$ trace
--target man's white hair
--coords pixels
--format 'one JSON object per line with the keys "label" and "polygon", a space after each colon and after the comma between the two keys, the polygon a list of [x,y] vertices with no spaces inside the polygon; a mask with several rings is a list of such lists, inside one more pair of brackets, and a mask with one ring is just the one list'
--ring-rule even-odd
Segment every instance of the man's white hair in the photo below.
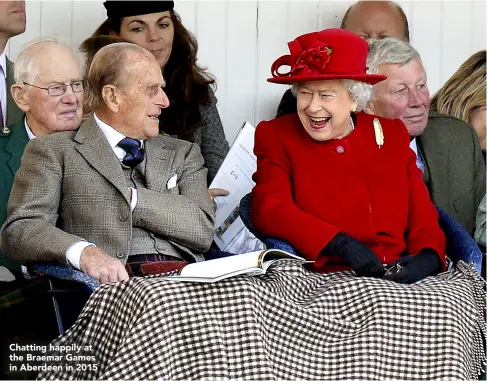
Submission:
{"label": "man's white hair", "polygon": [[401,66],[410,63],[413,59],[417,59],[423,66],[419,53],[408,43],[395,38],[388,37],[380,40],[375,40],[373,39],[369,40],[369,49],[366,66],[368,67],[367,74],[379,74],[379,66],[385,64],[397,64]]}
{"label": "man's white hair", "polygon": [[39,44],[50,43],[57,44],[66,48],[70,51],[77,62],[79,62],[78,58],[71,48],[66,44],[59,41],[53,37],[39,37],[30,41],[23,46],[16,60],[14,68],[14,79],[16,84],[22,84],[23,82],[32,83],[37,76],[38,72],[36,65],[35,55]]}
{"label": "man's white hair", "polygon": [[[346,88],[353,100],[357,101],[357,107],[356,111],[362,111],[367,105],[373,94],[373,86],[369,84],[359,81],[348,79],[340,80],[344,87]],[[291,91],[295,95],[293,96],[297,96],[297,91],[300,83],[296,83],[292,85]]]}

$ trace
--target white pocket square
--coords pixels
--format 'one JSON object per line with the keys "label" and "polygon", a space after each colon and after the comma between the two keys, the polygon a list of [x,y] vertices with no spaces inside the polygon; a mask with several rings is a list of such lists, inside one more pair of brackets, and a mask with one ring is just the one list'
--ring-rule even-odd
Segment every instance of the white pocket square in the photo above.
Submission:
{"label": "white pocket square", "polygon": [[167,189],[171,189],[175,187],[176,187],[177,183],[177,174],[173,174],[169,179],[167,183]]}

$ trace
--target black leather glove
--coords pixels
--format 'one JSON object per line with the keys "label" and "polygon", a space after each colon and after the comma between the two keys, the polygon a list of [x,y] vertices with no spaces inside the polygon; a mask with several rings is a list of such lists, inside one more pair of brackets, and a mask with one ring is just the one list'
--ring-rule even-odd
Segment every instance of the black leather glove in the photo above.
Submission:
{"label": "black leather glove", "polygon": [[439,256],[434,249],[424,249],[416,255],[408,255],[400,259],[392,264],[389,272],[388,270],[384,278],[385,279],[405,284],[410,284],[418,281],[428,276],[438,274],[443,266]]}
{"label": "black leather glove", "polygon": [[329,256],[338,256],[343,258],[352,268],[357,276],[373,277],[380,278],[386,273],[383,265],[376,256],[373,251],[357,240],[341,232],[335,236],[321,252],[320,255]]}

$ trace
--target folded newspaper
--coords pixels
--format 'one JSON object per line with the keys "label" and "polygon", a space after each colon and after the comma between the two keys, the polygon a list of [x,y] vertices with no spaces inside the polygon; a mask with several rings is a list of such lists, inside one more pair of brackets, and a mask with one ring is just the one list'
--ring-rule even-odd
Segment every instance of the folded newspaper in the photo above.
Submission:
{"label": "folded newspaper", "polygon": [[215,198],[216,207],[215,220],[215,231],[214,240],[220,249],[226,251],[239,254],[263,249],[263,244],[250,233],[245,227],[239,216],[239,205],[240,201],[246,194],[250,193],[255,184],[251,177],[256,170],[257,162],[256,157],[253,153],[255,129],[250,123],[245,122],[239,132],[217,174],[211,184],[209,188],[220,188],[228,190],[231,193],[227,196],[220,196]]}

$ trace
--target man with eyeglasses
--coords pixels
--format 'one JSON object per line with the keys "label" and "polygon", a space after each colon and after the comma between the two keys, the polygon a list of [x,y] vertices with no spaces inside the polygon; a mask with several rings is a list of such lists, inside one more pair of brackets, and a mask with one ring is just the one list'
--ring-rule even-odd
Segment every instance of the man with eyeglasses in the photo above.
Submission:
{"label": "man with eyeglasses", "polygon": [[[17,105],[23,111],[24,116],[20,122],[9,126],[0,130],[0,226],[4,223],[7,213],[7,205],[15,175],[20,166],[23,153],[28,141],[38,136],[48,135],[57,132],[74,130],[80,125],[82,118],[83,94],[83,84],[79,61],[71,49],[51,38],[41,38],[28,43],[20,53],[17,59],[14,71],[15,84],[11,86],[11,94]],[[16,286],[15,278],[21,278],[20,271],[20,265],[10,260],[0,252],[0,295],[9,289]]]}
{"label": "man with eyeglasses", "polygon": [[[11,258],[25,262],[55,261],[79,269],[102,283],[111,283],[125,280],[129,277],[167,271],[168,267],[179,267],[188,262],[202,261],[212,242],[214,230],[214,213],[207,187],[207,171],[198,145],[159,133],[159,117],[161,110],[169,106],[169,101],[163,89],[165,82],[158,64],[152,53],[138,45],[129,43],[114,43],[101,48],[94,57],[87,74],[86,108],[93,112],[76,132],[66,132],[38,138],[28,144],[12,188],[7,219],[1,233],[1,247]],[[47,87],[48,83],[41,83],[24,81],[40,87]],[[31,91],[47,91],[31,87]],[[72,76],[71,82],[78,80]]]}

